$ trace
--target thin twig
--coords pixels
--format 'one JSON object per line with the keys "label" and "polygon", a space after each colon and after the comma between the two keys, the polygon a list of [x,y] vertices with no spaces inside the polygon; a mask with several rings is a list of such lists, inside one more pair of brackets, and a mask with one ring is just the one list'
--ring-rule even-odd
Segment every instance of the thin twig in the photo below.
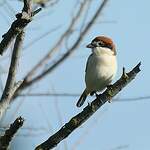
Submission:
{"label": "thin twig", "polygon": [[121,78],[110,87],[108,88],[94,100],[93,99],[92,103],[85,107],[82,112],[81,112],[75,116],[58,131],[54,134],[47,139],[49,140],[47,140],[35,148],[35,150],[49,150],[53,148],[72,133],[72,132],[80,126],[92,116],[100,107],[108,101],[109,101],[117,94],[128,84],[133,80],[140,71],[140,67],[141,63],[140,63],[134,67],[130,72],[125,74],[125,75],[122,74]]}

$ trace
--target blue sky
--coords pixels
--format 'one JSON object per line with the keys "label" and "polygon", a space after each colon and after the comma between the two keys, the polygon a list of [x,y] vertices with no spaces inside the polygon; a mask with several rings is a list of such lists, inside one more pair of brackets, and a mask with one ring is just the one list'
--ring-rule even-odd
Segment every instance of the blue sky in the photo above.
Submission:
{"label": "blue sky", "polygon": [[[84,88],[84,73],[86,61],[91,51],[84,46],[89,43],[96,35],[106,35],[112,38],[116,44],[118,63],[118,72],[115,80],[119,78],[121,74],[123,65],[129,70],[140,61],[142,62],[141,69],[142,70],[138,75],[135,80],[116,96],[118,98],[129,98],[150,95],[149,90],[149,82],[150,46],[149,42],[150,30],[149,28],[150,24],[149,13],[150,15],[150,0],[141,1],[131,0],[121,1],[110,0],[96,24],[90,30],[79,48],[68,59],[49,75],[31,88],[33,92],[43,92],[47,91],[54,92],[81,93]],[[128,150],[149,150],[150,148],[149,144],[150,134],[149,128],[150,124],[150,120],[148,118],[150,111],[149,107],[150,103],[148,98],[147,100],[122,102],[123,101],[106,104],[91,118],[65,140],[67,144],[68,150],[84,150],[82,149],[91,150],[91,149],[98,150],[118,150],[120,145],[121,146]],[[52,133],[56,131],[74,115],[80,112],[83,108],[79,109],[75,106],[78,97],[28,97],[23,100],[23,98],[17,99],[11,106],[4,121],[5,124],[11,121],[11,122],[19,115],[23,116],[25,119],[24,129],[20,131],[18,136],[14,140],[12,144],[12,149],[19,150],[32,149],[37,145],[49,137]],[[75,0],[67,0],[65,1],[60,1],[60,3],[52,9],[47,9],[37,15],[30,25],[27,28],[24,46],[43,33],[57,26],[61,25],[60,29],[41,40],[22,52],[17,78],[19,80],[23,78],[23,77],[41,57],[45,55],[48,50],[68,25],[68,21],[70,20],[70,14],[74,6]],[[0,33],[1,35],[6,32],[14,16],[7,13],[5,8],[0,7],[1,16],[0,17]],[[11,2],[7,0],[17,13],[22,7],[21,3],[15,2],[16,1]],[[94,0],[88,15],[91,16],[99,2]],[[65,145],[62,141],[56,149],[63,150]],[[0,62],[2,68],[6,64],[8,65],[8,59]],[[43,128],[47,131],[40,134],[39,128]],[[28,131],[27,127],[37,128],[37,132],[32,129]],[[23,134],[31,134],[31,136],[23,136]],[[60,54],[64,53],[62,48]]]}

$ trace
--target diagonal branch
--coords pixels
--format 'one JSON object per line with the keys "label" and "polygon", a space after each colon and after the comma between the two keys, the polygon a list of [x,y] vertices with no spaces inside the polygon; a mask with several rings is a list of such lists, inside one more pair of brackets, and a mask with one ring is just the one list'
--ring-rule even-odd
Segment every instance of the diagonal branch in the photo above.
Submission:
{"label": "diagonal branch", "polygon": [[24,0],[24,6],[21,13],[18,13],[16,16],[17,19],[13,22],[10,28],[7,33],[6,33],[1,37],[3,38],[1,42],[0,43],[0,55],[3,55],[4,51],[8,48],[11,43],[20,32],[23,31],[23,30],[32,19],[32,16],[36,14],[39,11],[36,11],[32,12],[31,9],[31,0]]}
{"label": "diagonal branch", "polygon": [[85,107],[82,112],[81,112],[75,116],[58,131],[49,138],[44,142],[35,148],[35,150],[49,150],[55,147],[59,143],[67,137],[76,129],[80,126],[92,116],[100,107],[108,101],[109,101],[124,88],[128,84],[133,80],[140,71],[140,67],[141,63],[140,63],[132,69],[129,73],[125,73],[124,70],[121,78],[110,87],[109,87],[101,94],[94,100],[93,99],[92,103]]}
{"label": "diagonal branch", "polygon": [[0,137],[0,150],[7,150],[12,139],[17,132],[19,128],[21,128],[24,122],[24,119],[22,117],[18,117],[10,126],[9,129],[6,130],[4,135]]}

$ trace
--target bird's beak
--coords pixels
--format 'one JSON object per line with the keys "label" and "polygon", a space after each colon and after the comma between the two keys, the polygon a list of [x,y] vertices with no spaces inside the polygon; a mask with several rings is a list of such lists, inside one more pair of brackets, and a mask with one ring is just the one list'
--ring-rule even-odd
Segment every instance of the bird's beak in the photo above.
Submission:
{"label": "bird's beak", "polygon": [[86,48],[94,48],[94,47],[91,43],[87,45]]}

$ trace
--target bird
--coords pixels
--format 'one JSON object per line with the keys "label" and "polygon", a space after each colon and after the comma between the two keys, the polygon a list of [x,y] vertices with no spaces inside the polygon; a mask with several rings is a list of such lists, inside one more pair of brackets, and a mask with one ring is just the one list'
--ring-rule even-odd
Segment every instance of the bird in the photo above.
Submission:
{"label": "bird", "polygon": [[106,36],[97,36],[91,41],[92,42],[85,47],[92,49],[92,52],[88,58],[86,65],[85,74],[85,79],[86,87],[76,104],[77,107],[81,107],[84,103],[86,99],[89,94],[92,96],[94,93],[97,97],[98,96],[96,92],[99,92],[105,89],[106,87],[111,86],[111,83],[115,76],[117,71],[117,61],[116,54],[117,56],[115,44],[113,43],[112,39]]}

